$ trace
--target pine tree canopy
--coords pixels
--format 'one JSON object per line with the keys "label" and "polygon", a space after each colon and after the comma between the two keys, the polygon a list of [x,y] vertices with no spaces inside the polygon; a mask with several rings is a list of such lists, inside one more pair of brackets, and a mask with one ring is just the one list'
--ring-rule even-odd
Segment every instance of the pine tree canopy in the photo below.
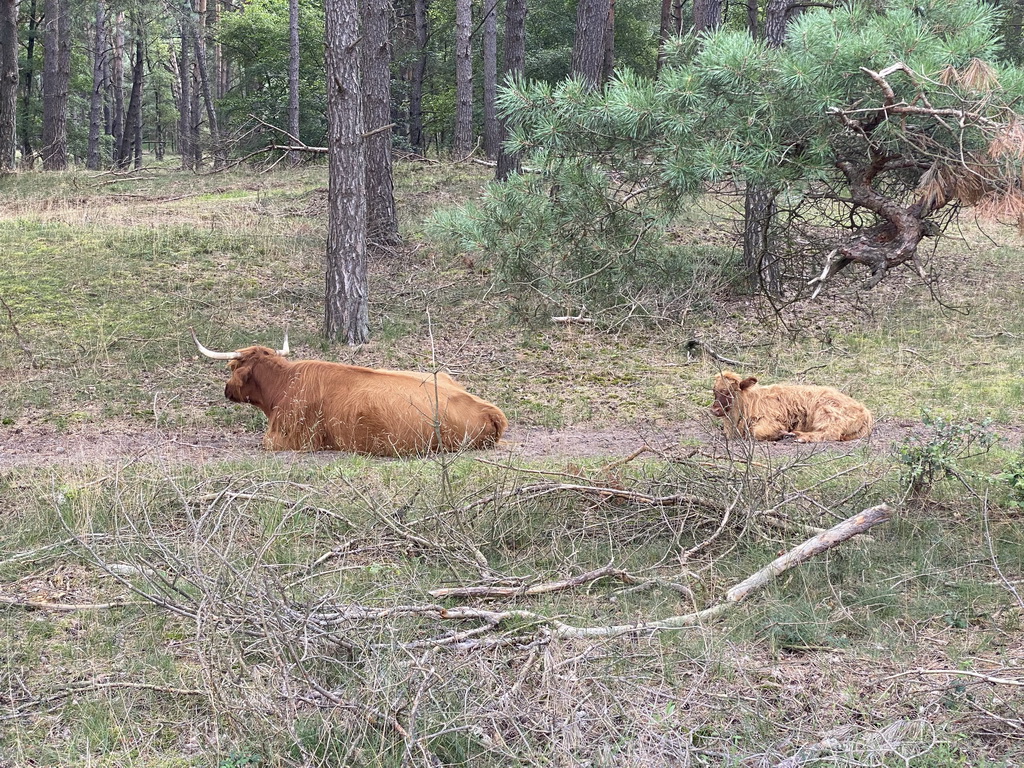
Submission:
{"label": "pine tree canopy", "polygon": [[[874,3],[854,0],[834,9],[811,8],[790,23],[784,47],[771,47],[743,32],[723,30],[704,38],[697,49],[682,39],[671,48],[669,62],[656,81],[623,70],[599,93],[572,79],[555,86],[514,81],[502,93],[499,107],[515,126],[509,140],[536,175],[493,187],[480,205],[446,221],[449,228],[474,219],[472,242],[503,260],[506,242],[524,243],[523,231],[545,240],[534,244],[533,267],[518,275],[552,291],[553,274],[574,287],[579,302],[596,300],[577,294],[589,271],[635,297],[640,291],[636,264],[665,251],[665,232],[684,200],[709,191],[740,193],[746,183],[768,184],[785,204],[786,243],[801,242],[800,248],[781,253],[791,291],[815,293],[842,269],[855,263],[867,268],[870,288],[895,267],[908,264],[924,275],[919,242],[944,231],[959,208],[967,206],[1014,218],[1024,214],[1021,180],[1024,133],[1015,106],[1024,94],[1024,71],[999,59],[997,10],[981,0],[890,0]],[[523,204],[522,216],[495,216],[497,210]]]}

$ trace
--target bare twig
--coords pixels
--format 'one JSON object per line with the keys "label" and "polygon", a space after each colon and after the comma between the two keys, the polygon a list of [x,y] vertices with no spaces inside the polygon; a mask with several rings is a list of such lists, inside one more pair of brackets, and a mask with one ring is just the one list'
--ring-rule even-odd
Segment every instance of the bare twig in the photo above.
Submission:
{"label": "bare twig", "polygon": [[684,348],[687,352],[688,360],[692,352],[699,351],[724,364],[742,367],[746,364],[741,361],[729,358],[722,355],[705,343],[697,339],[690,339],[685,343]]}
{"label": "bare twig", "polygon": [[919,668],[897,673],[880,679],[885,680],[890,680],[908,676],[939,675],[959,676],[975,678],[981,681],[999,685],[1024,686],[1024,678],[1013,678],[1001,677],[965,670],[941,669],[923,669]]}

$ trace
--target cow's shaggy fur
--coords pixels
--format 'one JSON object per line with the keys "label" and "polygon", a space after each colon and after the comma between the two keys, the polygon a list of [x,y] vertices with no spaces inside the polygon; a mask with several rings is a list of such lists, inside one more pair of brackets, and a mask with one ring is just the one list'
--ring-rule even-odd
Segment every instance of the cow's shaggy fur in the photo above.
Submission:
{"label": "cow's shaggy fur", "polygon": [[446,451],[494,446],[509,424],[501,409],[469,393],[446,373],[422,373],[376,369],[319,361],[289,361],[270,348],[256,346],[238,350],[239,357],[228,364],[232,374],[225,387],[225,395],[230,401],[255,405],[265,413],[269,422],[263,445],[270,450],[337,450],[388,456],[408,456],[439,450]]}
{"label": "cow's shaggy fur", "polygon": [[864,437],[870,433],[873,421],[870,411],[861,403],[831,387],[790,384],[759,386],[755,377],[742,378],[731,371],[723,371],[715,379],[713,414],[723,419],[728,436],[773,441],[785,437],[795,437],[798,442],[844,441]]}

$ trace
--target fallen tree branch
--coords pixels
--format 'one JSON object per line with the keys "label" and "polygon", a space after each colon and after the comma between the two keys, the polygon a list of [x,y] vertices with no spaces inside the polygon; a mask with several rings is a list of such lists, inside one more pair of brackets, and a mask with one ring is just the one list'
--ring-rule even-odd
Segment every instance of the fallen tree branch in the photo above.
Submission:
{"label": "fallen tree branch", "polygon": [[892,509],[883,504],[865,510],[802,543],[729,590],[724,601],[697,612],[652,621],[621,625],[581,627],[569,625],[557,619],[545,617],[528,611],[516,610],[497,612],[465,607],[441,610],[439,617],[449,619],[482,619],[495,626],[506,620],[518,619],[548,625],[551,638],[574,639],[597,637],[607,638],[642,632],[655,632],[692,627],[716,618],[729,611],[753,592],[765,586],[770,580],[784,572],[868,529],[891,519]]}
{"label": "fallen tree branch", "polygon": [[584,585],[608,577],[617,579],[626,584],[637,586],[663,586],[692,598],[692,592],[684,585],[672,583],[657,579],[642,579],[610,564],[568,579],[551,582],[535,584],[523,584],[516,586],[499,586],[487,585],[433,589],[427,593],[436,598],[508,597],[533,596],[565,590]]}
{"label": "fallen tree branch", "polygon": [[727,592],[726,600],[730,602],[739,602],[752,592],[761,588],[771,580],[782,573],[874,526],[888,521],[892,514],[891,508],[884,504],[867,509],[856,515],[809,539],[788,552],[732,588]]}
{"label": "fallen tree branch", "polygon": [[27,609],[71,612],[83,610],[99,610],[123,607],[129,603],[121,602],[77,604],[69,604],[29,600],[0,595],[0,604],[8,605]]}
{"label": "fallen tree branch", "polygon": [[898,673],[884,677],[883,680],[889,680],[914,675],[944,675],[963,676],[975,678],[983,682],[1001,685],[1024,686],[1024,679],[1020,678],[1014,678],[998,677],[981,673],[965,670],[943,669],[921,669],[919,668]]}
{"label": "fallen tree branch", "polygon": [[717,352],[707,344],[697,339],[690,339],[684,345],[689,361],[694,351],[699,351],[724,364],[740,367],[744,367],[746,364],[741,361],[732,359],[722,355]]}
{"label": "fallen tree branch", "polygon": [[655,507],[681,506],[688,504],[705,508],[718,513],[724,512],[724,505],[716,501],[691,494],[682,493],[659,496],[642,492],[619,488],[567,483],[538,483],[527,485],[508,491],[494,493],[465,505],[461,511],[466,512],[489,503],[519,497],[529,500],[560,492],[571,492],[598,497],[598,501],[607,501],[613,499],[624,501],[630,501]]}

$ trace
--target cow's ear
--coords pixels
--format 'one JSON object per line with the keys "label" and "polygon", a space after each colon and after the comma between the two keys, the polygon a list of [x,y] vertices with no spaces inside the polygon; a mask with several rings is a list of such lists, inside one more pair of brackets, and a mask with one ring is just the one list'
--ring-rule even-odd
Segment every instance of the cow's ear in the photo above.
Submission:
{"label": "cow's ear", "polygon": [[745,390],[753,386],[758,381],[756,377],[748,377],[740,382],[739,385],[740,390]]}

